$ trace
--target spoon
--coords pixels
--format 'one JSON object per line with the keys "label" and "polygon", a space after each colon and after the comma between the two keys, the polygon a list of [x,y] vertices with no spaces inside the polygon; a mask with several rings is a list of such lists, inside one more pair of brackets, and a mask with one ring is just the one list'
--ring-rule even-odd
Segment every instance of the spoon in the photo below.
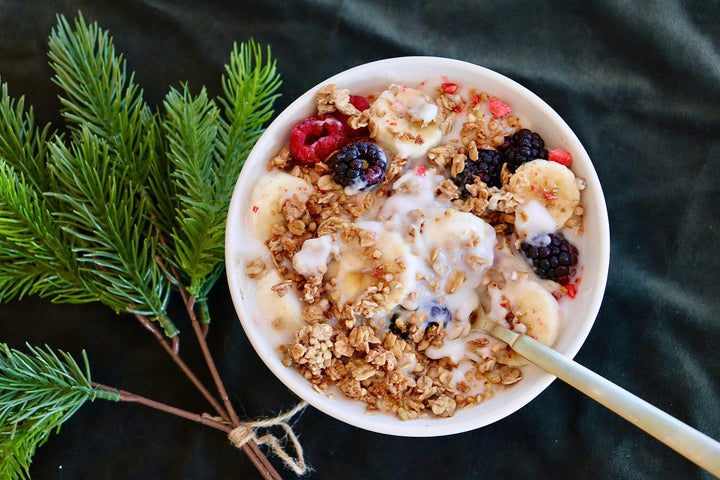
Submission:
{"label": "spoon", "polygon": [[529,336],[512,331],[488,318],[481,306],[477,311],[477,319],[471,329],[488,334],[508,344],[516,353],[590,397],[673,449],[720,479],[720,443],[666,413],[583,366]]}

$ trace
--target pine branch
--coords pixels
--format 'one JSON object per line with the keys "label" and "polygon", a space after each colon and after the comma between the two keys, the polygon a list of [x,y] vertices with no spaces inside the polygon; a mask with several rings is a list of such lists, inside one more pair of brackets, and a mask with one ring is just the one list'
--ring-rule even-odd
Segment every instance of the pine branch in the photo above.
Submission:
{"label": "pine branch", "polygon": [[95,23],[88,25],[80,14],[75,21],[73,29],[63,15],[58,15],[58,26],[52,30],[49,41],[51,65],[55,71],[54,81],[62,90],[63,115],[72,130],[72,141],[69,147],[56,140],[51,143],[52,163],[51,168],[57,177],[57,190],[49,195],[63,202],[64,211],[58,214],[64,230],[75,238],[79,245],[74,249],[86,272],[90,272],[101,301],[115,310],[143,315],[159,322],[170,338],[179,332],[165,313],[170,285],[153,260],[157,252],[156,236],[151,223],[151,199],[146,191],[148,171],[160,168],[162,148],[156,118],[142,98],[142,91],[134,82],[132,73],[128,75],[125,60],[116,53],[111,37]]}
{"label": "pine branch", "polygon": [[[173,184],[177,201],[175,222],[168,235],[174,255],[169,261],[180,270],[189,294],[201,303],[223,270],[226,214],[237,177],[252,147],[273,114],[272,106],[279,95],[275,94],[281,83],[268,48],[266,59],[258,45],[253,40],[234,48],[222,82],[225,97],[218,98],[224,118],[214,102],[208,98],[204,88],[196,97],[191,94],[186,84],[181,91],[172,89],[164,102],[166,117],[164,124],[172,167],[169,183],[155,178],[153,185]],[[209,315],[202,315],[203,321],[209,321]]]}
{"label": "pine branch", "polygon": [[89,287],[81,273],[70,243],[52,216],[45,198],[34,189],[25,179],[25,175],[19,173],[0,157],[0,300],[19,298],[28,294],[37,294],[44,297],[52,297],[54,301],[67,301],[77,303],[96,301],[97,297]]}
{"label": "pine branch", "polygon": [[77,135],[86,127],[95,135],[106,140],[111,149],[116,153],[118,161],[126,164],[131,170],[134,179],[140,186],[145,183],[150,166],[155,160],[155,133],[153,113],[143,99],[141,90],[134,82],[134,73],[128,75],[126,65],[121,55],[116,55],[112,38],[95,23],[88,25],[80,13],[72,28],[64,16],[58,15],[58,23],[51,33],[49,40],[51,66],[55,71],[54,81],[63,91],[60,100],[64,108],[63,116]]}
{"label": "pine branch", "polygon": [[264,58],[261,46],[251,40],[238,48],[235,44],[226,73],[222,79],[224,98],[220,97],[219,102],[223,106],[226,119],[222,122],[220,151],[223,162],[219,169],[225,184],[221,189],[228,203],[240,170],[255,143],[264,130],[263,125],[272,118],[274,101],[281,95],[276,93],[282,83],[276,69],[276,62],[272,60],[269,47]]}
{"label": "pine branch", "polygon": [[41,130],[35,127],[32,109],[25,110],[23,96],[17,101],[9,97],[7,85],[0,82],[0,151],[0,300],[21,297],[28,294],[37,294],[62,301],[86,302],[96,300],[95,296],[87,292],[80,277],[71,246],[63,244],[63,236],[50,214],[50,201],[41,194],[51,186],[52,179],[46,167],[48,126]]}
{"label": "pine branch", "polygon": [[165,313],[171,286],[154,260],[157,244],[154,228],[148,214],[148,202],[133,181],[130,167],[124,165],[111,153],[109,144],[83,127],[77,138],[69,147],[57,140],[50,144],[50,168],[54,173],[59,190],[49,194],[66,207],[55,216],[64,231],[79,240],[74,250],[85,274],[91,275],[93,288],[97,291],[100,301],[116,310],[147,316],[158,321],[170,338],[179,332]]}
{"label": "pine branch", "polygon": [[168,154],[174,168],[169,178],[177,190],[176,225],[170,236],[174,249],[174,262],[189,281],[191,293],[198,294],[200,286],[212,272],[224,252],[224,226],[226,206],[215,202],[218,171],[217,153],[216,149],[219,111],[214,102],[208,98],[204,88],[195,98],[189,91],[188,86],[184,84],[182,92],[172,88],[164,102],[166,117],[164,124],[169,147]]}
{"label": "pine branch", "polygon": [[50,125],[45,126],[42,130],[36,127],[32,109],[25,110],[24,97],[20,97],[17,101],[11,98],[8,93],[8,86],[0,80],[0,118],[4,121],[0,122],[0,159],[2,159],[32,182],[33,188],[38,192],[44,191],[50,185],[50,180],[45,169],[46,147],[46,141],[49,137]]}
{"label": "pine branch", "polygon": [[43,349],[28,346],[28,353],[9,348],[6,344],[0,344],[0,478],[11,480],[29,478],[29,467],[36,448],[44,443],[52,431],[58,431],[61,425],[88,400],[102,399],[116,401],[121,399],[119,393],[93,387],[87,355],[83,351],[83,366],[78,365],[70,355],[61,351],[57,353],[47,347]]}
{"label": "pine branch", "polygon": [[[155,336],[181,368],[176,329],[166,313],[171,284],[176,283],[188,307],[190,320],[226,409],[222,409],[188,368],[182,369],[222,416],[235,426],[240,423],[219,376],[194,309],[197,304],[201,321],[210,322],[205,296],[223,271],[225,217],[235,181],[251,148],[271,116],[280,81],[268,51],[266,61],[259,46],[252,41],[233,50],[223,81],[224,98],[209,100],[204,89],[194,97],[186,85],[165,97],[166,120],[151,112],[120,55],[116,55],[110,36],[95,24],[87,25],[80,15],[72,27],[61,14],[50,38],[50,58],[70,134],[67,139],[55,135],[51,140],[33,125],[32,111],[25,113],[22,99],[14,103],[1,89],[0,113],[9,119],[0,132],[0,300],[35,293],[70,302],[98,300],[116,310],[134,314]],[[71,365],[61,377],[68,381],[82,379],[82,388],[64,386],[65,395],[46,398],[55,387],[33,390],[29,384],[35,371],[38,381],[60,381],[51,375],[73,359],[34,349],[28,358],[5,347],[6,364],[19,357],[27,368],[25,390],[13,390],[17,396],[5,399],[0,367],[0,478],[24,478],[36,447],[88,398],[120,393],[120,401],[134,401],[210,425],[196,415],[125,392],[91,384],[86,360],[86,373]],[[279,477],[252,440],[242,447],[266,478]],[[173,342],[168,342],[148,319],[157,321]],[[216,422],[213,426],[226,431],[229,426]],[[38,401],[40,408],[24,408]],[[11,410],[25,401],[23,408]]]}

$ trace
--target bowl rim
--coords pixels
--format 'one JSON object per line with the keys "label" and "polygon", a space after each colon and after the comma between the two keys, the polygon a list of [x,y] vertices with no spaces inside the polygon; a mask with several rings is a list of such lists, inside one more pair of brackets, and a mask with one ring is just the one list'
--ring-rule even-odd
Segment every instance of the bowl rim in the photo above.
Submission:
{"label": "bowl rim", "polygon": [[[516,412],[534,399],[554,381],[555,377],[543,371],[531,385],[526,384],[527,394],[509,396],[503,410],[493,415],[473,417],[459,421],[452,421],[461,411],[449,419],[427,418],[403,422],[390,414],[359,415],[338,399],[330,399],[314,390],[309,382],[300,376],[295,369],[285,367],[277,356],[268,351],[268,344],[257,329],[252,327],[243,312],[243,300],[237,280],[239,267],[234,257],[233,234],[242,223],[241,198],[252,170],[246,166],[258,161],[267,161],[267,153],[259,153],[278,130],[287,130],[289,120],[299,121],[301,112],[307,112],[309,104],[313,107],[317,90],[322,86],[334,83],[341,86],[346,78],[367,72],[391,67],[396,70],[410,68],[428,64],[437,65],[437,70],[444,72],[434,76],[449,75],[448,69],[470,69],[487,79],[497,82],[530,102],[562,130],[563,137],[573,144],[574,162],[578,152],[585,167],[583,174],[591,188],[582,193],[592,196],[598,222],[599,250],[595,252],[598,257],[597,270],[591,299],[587,307],[587,320],[579,333],[565,343],[562,353],[572,359],[581,348],[595,323],[606,287],[609,268],[610,246],[610,233],[607,207],[597,173],[584,147],[570,126],[539,96],[514,80],[486,67],[462,60],[433,56],[403,56],[383,59],[361,64],[338,73],[318,83],[297,98],[276,116],[256,142],[246,160],[246,165],[238,176],[228,211],[225,244],[226,275],[233,304],[246,335],[263,362],[286,387],[319,410],[345,423],[377,433],[411,437],[442,436],[470,431],[496,422]],[[377,421],[378,416],[393,418],[393,422]]]}

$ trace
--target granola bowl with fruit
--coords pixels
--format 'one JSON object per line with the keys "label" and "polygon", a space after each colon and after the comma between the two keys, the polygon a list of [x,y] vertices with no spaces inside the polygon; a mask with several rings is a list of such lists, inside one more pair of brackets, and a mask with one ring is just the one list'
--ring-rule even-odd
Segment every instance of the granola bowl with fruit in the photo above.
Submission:
{"label": "granola bowl with fruit", "polygon": [[437,436],[463,432],[493,423],[523,407],[546,388],[555,378],[523,359],[502,342],[471,328],[479,307],[490,319],[537,339],[571,358],[577,353],[594,323],[604,293],[609,263],[609,229],[607,211],[598,177],[580,141],[559,115],[531,91],[494,71],[463,61],[433,57],[403,57],[374,62],[349,69],[313,87],[282,112],[259,139],[239,176],[228,214],[226,252],[228,284],[238,316],[251,343],[266,365],[288,388],[320,410],[351,425],[381,433],[406,436]]}

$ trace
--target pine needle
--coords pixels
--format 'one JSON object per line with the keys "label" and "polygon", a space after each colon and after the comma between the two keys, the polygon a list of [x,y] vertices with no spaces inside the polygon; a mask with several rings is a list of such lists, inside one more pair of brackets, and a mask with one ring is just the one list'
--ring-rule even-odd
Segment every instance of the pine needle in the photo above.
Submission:
{"label": "pine needle", "polygon": [[[210,321],[205,296],[223,271],[226,214],[237,177],[251,149],[272,115],[280,80],[273,60],[253,40],[234,47],[222,81],[223,96],[210,100],[204,88],[194,95],[187,84],[168,93],[161,113],[152,113],[107,32],[77,16],[72,25],[61,14],[49,40],[49,56],[69,133],[63,136],[35,126],[32,109],[25,110],[24,99],[11,100],[6,84],[0,83],[0,302],[34,293],[61,302],[101,302],[119,312],[134,313],[158,322],[170,338],[179,332],[166,313],[172,284],[168,277],[177,273],[179,285],[197,300],[200,318]],[[93,387],[86,356],[83,369],[67,353],[29,347],[27,355],[0,343],[0,479],[26,479],[34,450],[88,399],[120,400],[119,393]]]}
{"label": "pine needle", "polygon": [[264,125],[273,115],[272,106],[279,95],[275,93],[281,83],[269,50],[265,57],[260,46],[251,40],[239,46],[235,45],[222,80],[224,96],[217,99],[222,111],[214,101],[208,98],[203,88],[197,96],[192,95],[187,84],[179,91],[173,88],[167,95],[164,103],[166,115],[164,125],[172,167],[169,182],[156,178],[154,184],[172,183],[176,197],[176,220],[168,233],[174,248],[171,260],[184,276],[189,293],[202,301],[217,279],[223,268],[226,214],[237,178],[253,145],[264,130]]}
{"label": "pine needle", "polygon": [[103,139],[90,132],[89,128],[83,128],[78,135],[79,142],[68,147],[58,140],[50,144],[51,159],[49,167],[54,173],[60,191],[48,194],[57,199],[65,208],[56,214],[56,220],[64,232],[78,240],[74,250],[83,273],[91,278],[92,289],[96,291],[101,302],[118,311],[136,313],[158,320],[169,337],[179,333],[167,316],[166,310],[170,286],[162,271],[154,259],[157,243],[154,227],[148,215],[148,203],[132,180],[131,168],[123,166],[111,152],[110,147]]}
{"label": "pine needle", "polygon": [[36,127],[32,108],[25,110],[24,97],[20,97],[17,101],[11,98],[8,93],[8,86],[0,80],[0,134],[0,158],[22,174],[32,182],[32,187],[39,192],[44,191],[49,185],[50,179],[44,168],[46,152],[46,141],[49,137],[50,125],[45,126],[42,130]]}
{"label": "pine needle", "polygon": [[61,425],[88,400],[102,399],[120,402],[120,395],[115,392],[93,387],[87,355],[82,352],[83,364],[82,368],[69,353],[52,351],[49,347],[35,348],[28,345],[28,354],[11,348],[0,342],[0,478],[9,480],[29,478],[29,468],[35,449],[46,441],[52,431],[58,431]]}
{"label": "pine needle", "polygon": [[96,301],[97,297],[87,285],[68,239],[61,230],[52,215],[45,198],[26,182],[25,176],[13,169],[7,162],[0,157],[0,300],[18,298],[28,294],[35,294],[52,297],[56,301],[63,301],[81,303]]}

